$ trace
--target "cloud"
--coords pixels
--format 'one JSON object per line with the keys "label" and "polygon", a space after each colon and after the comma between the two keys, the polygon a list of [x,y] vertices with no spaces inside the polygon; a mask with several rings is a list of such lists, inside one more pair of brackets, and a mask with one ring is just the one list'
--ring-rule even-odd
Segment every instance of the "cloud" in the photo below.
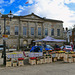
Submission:
{"label": "cloud", "polygon": [[0,4],[4,3],[4,0],[0,0]]}
{"label": "cloud", "polygon": [[0,0],[0,4],[4,3],[4,1],[2,0]]}
{"label": "cloud", "polygon": [[10,3],[8,4],[11,4],[16,1],[14,0],[10,0]]}
{"label": "cloud", "polygon": [[2,7],[2,9],[0,9],[0,12],[3,13],[5,11]]}
{"label": "cloud", "polygon": [[21,6],[20,4],[19,9],[19,11],[15,12],[19,15],[24,15],[34,12],[36,14],[42,16],[40,17],[45,17],[51,19],[61,20],[64,21],[64,27],[68,27],[72,26],[75,22],[74,23],[75,17],[75,10],[70,10],[70,8],[66,5],[64,4],[67,3],[65,4],[75,3],[75,0],[29,0],[29,2],[33,5],[25,6],[27,5]]}

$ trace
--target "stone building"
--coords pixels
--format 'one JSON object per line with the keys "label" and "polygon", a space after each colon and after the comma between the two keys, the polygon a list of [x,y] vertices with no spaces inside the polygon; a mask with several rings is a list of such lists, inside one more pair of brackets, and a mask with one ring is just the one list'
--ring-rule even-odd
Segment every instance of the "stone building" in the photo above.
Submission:
{"label": "stone building", "polygon": [[63,39],[63,21],[50,19],[42,18],[38,16],[33,13],[25,16],[14,16],[10,22],[9,17],[8,19],[7,15],[3,15],[1,19],[0,17],[0,44],[4,43],[3,42],[3,37],[2,37],[4,30],[3,32],[4,28],[4,20],[3,20],[5,16],[6,18],[6,25],[5,23],[6,27],[6,34],[8,35],[8,39],[6,41],[7,46],[17,46],[15,47],[20,46],[22,46],[32,44],[33,40],[36,40],[41,39],[47,36],[50,36],[57,39]]}
{"label": "stone building", "polygon": [[73,28],[72,33],[72,35],[70,37],[70,42],[74,44],[72,45],[75,45],[75,28]]}

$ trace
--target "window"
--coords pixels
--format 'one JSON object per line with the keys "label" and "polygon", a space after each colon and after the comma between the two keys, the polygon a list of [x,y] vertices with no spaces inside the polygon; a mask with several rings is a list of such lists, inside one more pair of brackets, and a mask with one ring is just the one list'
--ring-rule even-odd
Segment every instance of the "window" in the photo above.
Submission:
{"label": "window", "polygon": [[0,35],[1,33],[1,25],[0,27]]}
{"label": "window", "polygon": [[75,35],[74,37],[74,42],[75,40]]}
{"label": "window", "polygon": [[54,29],[51,29],[51,36],[54,36]]}
{"label": "window", "polygon": [[6,34],[9,35],[10,35],[10,26],[6,26]]}
{"label": "window", "polygon": [[31,27],[31,35],[34,35],[34,27]]}
{"label": "window", "polygon": [[75,36],[75,31],[74,34]]}
{"label": "window", "polygon": [[19,29],[18,26],[15,26],[15,35],[19,35],[18,34]]}
{"label": "window", "polygon": [[60,36],[60,29],[57,29],[57,36]]}
{"label": "window", "polygon": [[27,33],[27,27],[23,27],[23,35],[26,35]]}
{"label": "window", "polygon": [[48,33],[48,28],[45,28],[45,34],[47,37]]}
{"label": "window", "polygon": [[41,35],[41,27],[38,27],[38,35]]}

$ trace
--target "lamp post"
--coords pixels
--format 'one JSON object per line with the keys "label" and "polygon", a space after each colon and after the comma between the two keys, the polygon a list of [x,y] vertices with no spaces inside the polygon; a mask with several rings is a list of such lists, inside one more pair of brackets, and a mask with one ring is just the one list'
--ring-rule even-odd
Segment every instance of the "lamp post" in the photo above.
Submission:
{"label": "lamp post", "polygon": [[[2,53],[3,59],[4,57],[3,64],[6,65],[6,43],[5,39],[3,39],[3,43],[4,49]],[[6,24],[5,26],[6,22],[6,18],[4,16],[4,35],[6,35]],[[13,15],[11,11],[10,12],[8,15],[8,17],[10,18],[10,22],[12,17],[13,19]],[[2,14],[0,12],[0,17],[2,17]]]}

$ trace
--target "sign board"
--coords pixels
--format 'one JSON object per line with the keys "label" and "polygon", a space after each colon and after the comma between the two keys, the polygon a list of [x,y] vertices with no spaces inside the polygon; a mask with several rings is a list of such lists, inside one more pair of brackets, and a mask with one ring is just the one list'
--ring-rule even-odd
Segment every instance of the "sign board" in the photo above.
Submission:
{"label": "sign board", "polygon": [[11,53],[7,55],[7,58],[22,58],[23,56],[23,54],[21,53]]}
{"label": "sign board", "polygon": [[29,52],[29,57],[36,57],[43,56],[43,53],[42,52],[38,52],[34,53],[36,52],[31,52],[30,54]]}
{"label": "sign board", "polygon": [[3,36],[3,40],[7,40],[8,36],[9,35],[3,35],[2,38]]}
{"label": "sign board", "polygon": [[4,35],[1,37],[5,38],[8,38],[8,35]]}

